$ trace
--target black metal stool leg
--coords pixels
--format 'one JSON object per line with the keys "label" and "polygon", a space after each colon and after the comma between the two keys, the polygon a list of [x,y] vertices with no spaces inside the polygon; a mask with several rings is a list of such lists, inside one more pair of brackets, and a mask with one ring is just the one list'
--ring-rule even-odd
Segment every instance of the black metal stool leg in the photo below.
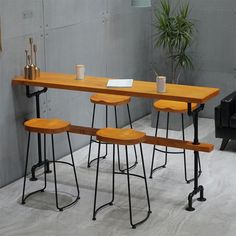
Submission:
{"label": "black metal stool leg", "polygon": [[[96,161],[97,158],[95,158],[92,160],[90,160],[91,156],[91,150],[92,144],[93,142],[98,143],[97,141],[93,139],[93,136],[90,136],[89,150],[88,157],[88,161],[87,165],[88,169],[90,167],[92,162]],[[93,113],[92,118],[92,123],[91,127],[93,128],[94,127],[95,113],[96,108],[96,104],[94,103]],[[105,106],[106,110],[106,127],[108,127],[108,107],[107,105]],[[101,158],[105,159],[108,153],[108,144],[103,144],[106,145],[106,150],[105,155],[98,157]]]}
{"label": "black metal stool leg", "polygon": [[[108,107],[106,104],[106,125],[105,123],[107,129],[108,125]],[[105,149],[106,147],[106,152],[104,156],[102,157],[105,158],[107,156],[108,152],[108,145],[106,142],[105,146],[106,144]]]}
{"label": "black metal stool leg", "polygon": [[49,163],[46,158],[46,134],[44,134],[44,164],[45,162],[44,167],[44,188],[40,191],[43,192],[44,192],[45,188],[46,190],[47,182],[47,176],[46,176],[48,172],[47,172],[49,169]]}
{"label": "black metal stool leg", "polygon": [[[140,143],[140,150],[142,162],[143,170],[143,176],[139,176],[131,173],[131,175],[129,172],[130,168],[129,165],[128,154],[128,150],[127,145],[125,145],[126,161],[126,165],[127,171],[126,176],[127,174],[127,179],[128,193],[129,205],[130,223],[133,229],[135,229],[137,225],[138,225],[146,221],[149,217],[151,213],[150,204],[148,189],[147,184],[146,178],[146,174],[144,162],[143,157],[142,146]],[[131,193],[130,183],[130,174],[132,177],[132,175],[144,179],[146,191],[147,202],[148,204],[148,209],[147,216],[142,220],[134,224],[133,222],[132,213]]]}
{"label": "black metal stool leg", "polygon": [[[47,162],[49,161],[45,161],[46,159],[46,146],[45,144],[44,153],[44,162],[42,162],[44,166],[44,186],[43,188],[29,193],[25,196],[25,190],[26,182],[27,170],[29,154],[30,143],[30,139],[31,133],[29,132],[27,148],[26,161],[25,167],[24,180],[23,187],[22,200],[22,204],[25,204],[26,199],[30,196],[36,193],[40,192],[44,192],[45,188],[46,188],[47,182],[46,176],[47,172],[48,169],[46,168],[48,167]],[[46,142],[46,139],[44,139],[44,142]]]}
{"label": "black metal stool leg", "polygon": [[[132,228],[136,228],[136,226],[146,221],[150,215],[151,213],[150,207],[150,203],[148,189],[146,178],[146,174],[143,156],[142,147],[140,143],[140,151],[142,159],[143,172],[143,176],[135,174],[129,172],[130,169],[128,157],[128,148],[126,144],[125,146],[126,164],[126,168],[127,172],[116,172],[115,169],[115,148],[116,144],[113,144],[113,157],[112,178],[112,197],[111,201],[107,203],[102,205],[97,208],[97,197],[98,185],[99,165],[99,160],[100,158],[97,158],[97,168],[96,173],[95,188],[94,197],[93,216],[92,220],[96,220],[96,215],[98,211],[105,207],[109,205],[113,205],[115,188],[115,174],[119,174],[126,175],[127,177],[128,194],[129,206],[130,223],[132,227]],[[133,222],[132,213],[131,193],[130,180],[130,176],[132,176],[144,179],[145,183],[146,195],[147,199],[148,209],[147,216],[142,220],[134,224]],[[98,152],[98,157],[100,156],[100,150],[101,144],[99,141]]]}
{"label": "black metal stool leg", "polygon": [[132,215],[132,209],[131,200],[130,185],[129,169],[128,154],[127,146],[125,145],[126,162],[127,172],[127,179],[128,191],[129,207],[130,219],[130,223],[133,229],[137,227],[133,224]]}
{"label": "black metal stool leg", "polygon": [[[105,207],[111,205],[109,206],[113,205],[114,198],[115,180],[115,150],[115,146],[113,143],[113,160],[112,177],[112,198],[109,202],[102,205],[97,208],[96,209],[97,193],[98,183],[99,165],[99,157],[97,160],[97,170],[96,174],[95,189],[94,200],[93,217],[93,218],[91,219],[96,220],[96,216],[97,212]],[[98,157],[100,154],[100,149],[101,143],[99,142],[98,153]]]}
{"label": "black metal stool leg", "polygon": [[[55,158],[54,140],[54,138],[53,134],[51,134],[52,148],[53,165],[54,173],[54,178],[55,190],[56,206],[59,211],[63,211],[63,209],[68,207],[72,205],[78,201],[80,197],[79,196],[79,187],[78,183],[77,178],[74,161],[73,154],[71,146],[70,137],[68,131],[67,133],[68,141],[70,152],[72,163],[73,164],[67,163],[69,162],[56,161]],[[56,167],[56,162],[61,163],[63,163],[68,164],[73,167],[74,174],[77,190],[77,196],[75,200],[69,204],[66,205],[62,207],[59,207],[58,198],[57,182]]]}
{"label": "black metal stool leg", "polygon": [[[120,152],[119,145],[117,145],[118,161],[118,168],[120,172],[123,172],[127,170],[125,169],[121,169],[120,158]],[[137,154],[135,145],[134,146],[135,158],[136,158],[135,162],[132,166],[128,167],[131,169],[134,168],[137,164],[138,163],[137,160]],[[117,111],[116,106],[114,106],[115,116],[115,123],[117,129],[118,127]],[[127,105],[128,110],[130,125],[132,129],[132,127],[131,118],[128,106]]]}
{"label": "black metal stool leg", "polygon": [[[131,116],[130,113],[129,104],[127,104],[128,117],[129,117],[130,128],[133,129],[132,124]],[[138,164],[137,153],[136,147],[134,144],[133,148],[134,146],[135,158],[135,162],[134,166],[136,166]]]}
{"label": "black metal stool leg", "polygon": [[56,169],[56,162],[55,158],[54,143],[54,139],[53,134],[51,134],[52,150],[53,163],[54,175],[54,180],[55,190],[56,206],[59,211],[63,211],[63,208],[60,208],[58,204],[58,199],[57,184]]}
{"label": "black metal stool leg", "polygon": [[70,152],[72,164],[73,169],[74,173],[75,182],[76,182],[77,193],[77,197],[75,201],[70,204],[70,205],[75,203],[76,201],[80,199],[80,195],[79,186],[78,182],[77,177],[75,166],[74,160],[73,153],[71,145],[70,136],[68,131],[67,134],[68,141]]}
{"label": "black metal stool leg", "polygon": [[50,170],[50,162],[51,161],[47,160],[46,151],[46,134],[44,134],[44,157],[45,169],[45,173],[48,174],[52,173],[52,170]]}
{"label": "black metal stool leg", "polygon": [[[194,179],[195,178],[189,179],[188,180],[187,173],[187,169],[186,152],[184,148],[183,151],[180,152],[176,151],[168,151],[168,149],[166,146],[164,151],[155,147],[157,146],[155,144],[153,148],[152,162],[151,167],[150,178],[152,178],[152,174],[155,173],[153,172],[160,168],[165,168],[167,164],[167,155],[170,154],[182,154],[183,152],[184,158],[184,171],[185,181],[188,183],[192,182]],[[158,166],[154,168],[153,167],[154,161],[155,151],[159,151],[160,152],[165,153],[165,161],[164,165]],[[182,129],[182,134],[183,140],[185,140],[184,127],[184,120],[183,113],[181,113]],[[168,138],[169,124],[169,111],[167,114],[167,123],[166,134],[166,138]],[[201,165],[200,158],[198,158],[199,171],[198,172],[198,177],[200,176],[202,172],[201,169]],[[157,136],[158,123],[159,119],[159,116],[160,110],[157,115],[157,122],[155,136]]]}
{"label": "black metal stool leg", "polygon": [[[154,171],[153,168],[154,163],[155,149],[156,145],[154,145],[153,148],[152,160],[151,164],[150,177],[148,178],[152,178],[152,175]],[[158,129],[159,117],[160,113],[158,110],[157,115],[156,126],[155,133],[155,137],[157,137],[157,133]]]}
{"label": "black metal stool leg", "polygon": [[113,205],[114,198],[115,184],[115,146],[113,143],[113,161],[112,176],[112,199],[110,203],[108,204]]}
{"label": "black metal stool leg", "polygon": [[31,134],[29,131],[28,136],[27,150],[26,155],[25,167],[24,178],[23,187],[22,200],[22,204],[25,204],[25,196],[24,198],[25,194],[25,190],[26,180],[27,172],[28,160],[29,154],[30,140]]}
{"label": "black metal stool leg", "polygon": [[98,180],[99,164],[99,160],[101,143],[99,142],[98,148],[98,152],[97,165],[96,175],[95,186],[94,201],[93,216],[92,220],[96,220],[96,212],[97,214],[96,208],[97,192]]}
{"label": "black metal stool leg", "polygon": [[[92,136],[90,136],[89,150],[88,155],[88,161],[87,166],[89,169],[90,165],[90,158],[91,152],[92,140]],[[94,126],[94,122],[95,114],[96,104],[94,104],[93,111],[92,119],[92,123],[91,127],[93,128]]]}
{"label": "black metal stool leg", "polygon": [[[166,138],[168,138],[169,126],[169,112],[167,112],[167,123],[166,134]],[[168,152],[168,148],[166,145],[165,150],[165,162],[163,166],[161,167],[165,168],[167,163],[167,156]]]}
{"label": "black metal stool leg", "polygon": [[[119,171],[123,172],[124,170],[121,169],[120,160],[120,159],[119,144],[118,146],[117,144],[117,153],[118,163],[118,167]],[[116,106],[114,106],[115,120],[115,125],[117,129],[118,127],[117,111]]]}
{"label": "black metal stool leg", "polygon": [[[172,152],[168,152],[167,146],[165,147],[165,151],[161,150],[157,148],[156,149],[156,145],[154,145],[153,150],[152,160],[150,176],[149,178],[152,178],[152,174],[157,170],[161,168],[165,168],[167,163],[167,154]],[[157,151],[164,153],[165,153],[165,161],[163,165],[158,166],[154,168],[153,168],[155,153]],[[169,112],[167,112],[167,121],[166,134],[166,138],[168,138],[169,124]],[[160,112],[159,110],[157,114],[157,118],[156,127],[155,136],[157,136],[157,134],[159,119]]]}
{"label": "black metal stool leg", "polygon": [[[72,164],[62,161],[56,161],[55,159],[54,140],[53,134],[51,134],[52,147],[52,151],[53,161],[49,161],[46,158],[46,134],[44,134],[44,179],[44,186],[43,188],[32,192],[25,196],[25,189],[26,179],[28,160],[29,153],[30,139],[30,132],[29,135],[27,149],[26,162],[26,166],[24,178],[23,191],[22,200],[22,204],[24,204],[26,199],[30,196],[36,193],[40,192],[44,192],[45,188],[46,190],[47,182],[47,176],[48,164],[51,162],[53,163],[54,175],[55,193],[56,201],[56,205],[57,209],[61,211],[65,208],[70,206],[79,200],[79,189],[77,179],[72,151],[71,145],[68,133],[68,140],[70,148],[70,151],[72,159]],[[61,207],[59,207],[58,200],[57,182],[56,173],[56,168],[55,164],[56,162],[70,165],[71,166],[74,168],[74,172],[76,180],[76,184],[78,192],[78,197],[71,203],[65,206]]]}
{"label": "black metal stool leg", "polygon": [[140,149],[142,164],[143,168],[144,180],[145,182],[146,194],[148,206],[148,214],[146,218],[141,222],[143,222],[149,217],[150,213],[152,213],[151,211],[150,202],[148,189],[146,175],[145,165],[144,161],[142,148],[142,144],[140,142]]}

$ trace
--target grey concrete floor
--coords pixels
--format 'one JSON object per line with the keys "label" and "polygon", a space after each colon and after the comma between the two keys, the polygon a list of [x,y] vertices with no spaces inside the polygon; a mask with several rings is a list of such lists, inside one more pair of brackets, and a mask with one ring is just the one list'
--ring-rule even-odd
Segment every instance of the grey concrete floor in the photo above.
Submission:
{"label": "grey concrete floor", "polygon": [[[40,193],[29,198],[24,206],[20,204],[23,179],[18,180],[0,190],[0,236],[25,235],[43,235],[72,236],[77,235],[81,236],[100,235],[104,236],[119,235],[127,235],[190,236],[200,235],[205,236],[211,235],[218,236],[236,236],[236,157],[235,153],[236,147],[234,143],[230,143],[225,151],[219,151],[220,141],[214,138],[214,121],[209,119],[200,119],[199,132],[201,141],[215,144],[215,150],[211,153],[201,153],[201,157],[203,173],[199,181],[205,188],[206,202],[194,201],[195,212],[189,212],[185,211],[188,193],[192,191],[193,184],[186,184],[184,180],[183,159],[182,155],[173,155],[169,157],[167,168],[160,170],[154,174],[153,179],[148,179],[148,183],[151,203],[152,213],[148,221],[134,229],[130,228],[129,221],[126,176],[116,176],[116,192],[114,205],[104,209],[98,213],[96,221],[92,221],[92,214],[94,191],[94,185],[96,165],[94,164],[89,170],[86,166],[88,147],[83,148],[74,153],[81,194],[81,198],[77,204],[62,212],[58,212],[55,207],[54,187],[52,174],[48,174],[48,187],[45,193]],[[59,196],[60,203],[64,203],[71,200],[75,191],[72,173],[70,167],[58,165],[57,172],[60,191]],[[101,165],[98,198],[98,202],[105,202],[110,200],[112,155],[101,161]],[[133,179],[131,183],[134,214],[134,219],[138,220],[145,215],[146,205],[144,187],[142,180]],[[134,123],[134,128],[144,131],[149,134],[154,134],[154,129],[150,127],[150,117],[148,116]],[[149,175],[152,151],[152,145],[143,145],[147,173]],[[43,177],[39,170],[37,182],[27,182],[27,192],[43,184]],[[189,175],[192,174],[193,153],[188,151],[188,167]],[[189,126],[185,131],[187,140],[192,137],[193,126]],[[170,137],[181,138],[181,132],[171,130]],[[139,164],[133,171],[141,174],[141,160]],[[165,135],[165,130],[160,130],[159,135]],[[163,154],[159,154],[159,161],[163,160]],[[96,155],[97,150],[95,146],[92,155]],[[123,156],[121,163],[125,164]],[[113,150],[109,149],[109,155]]]}

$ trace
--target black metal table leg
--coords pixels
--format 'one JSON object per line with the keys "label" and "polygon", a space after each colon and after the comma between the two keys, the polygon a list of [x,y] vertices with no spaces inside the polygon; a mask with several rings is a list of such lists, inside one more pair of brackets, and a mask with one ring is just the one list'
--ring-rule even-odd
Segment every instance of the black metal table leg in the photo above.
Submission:
{"label": "black metal table leg", "polygon": [[[35,175],[35,173],[36,169],[40,167],[45,165],[46,163],[46,173],[51,173],[49,166],[49,164],[48,160],[44,161],[43,159],[42,161],[42,149],[41,136],[39,133],[37,137],[38,139],[38,163],[32,166],[31,171],[31,175],[32,175],[30,179],[32,181],[36,181],[37,179]],[[46,88],[41,89],[43,90],[39,90],[34,92],[30,92],[30,90],[29,86],[26,86],[26,95],[28,98],[35,97],[36,99],[36,117],[39,118],[40,118],[40,96],[42,93],[46,93],[48,89]]]}
{"label": "black metal table leg", "polygon": [[[194,184],[194,188],[192,192],[188,194],[188,207],[185,209],[188,211],[194,211],[195,209],[192,205],[194,195],[200,193],[200,197],[196,200],[201,201],[206,201],[206,198],[204,198],[204,190],[203,186],[198,184],[198,169],[199,157],[199,153],[198,151],[194,151],[194,181],[193,179]],[[198,108],[193,111],[191,111],[191,103],[189,103],[188,106],[188,113],[190,116],[191,114],[193,118],[194,132],[194,139],[193,144],[199,144],[198,135],[198,115],[201,110],[203,110],[204,106],[204,104],[201,104]]]}
{"label": "black metal table leg", "polygon": [[[187,175],[187,171],[186,156],[186,152],[185,150],[183,151],[184,157],[184,172],[186,184],[187,182],[188,184],[192,182],[195,179],[193,178],[195,177],[191,178],[188,179]],[[184,125],[184,117],[182,112],[181,116],[182,124],[182,130],[183,140],[185,140]],[[200,157],[198,159],[199,170],[198,168],[198,178],[200,177],[202,172],[201,170],[201,166]]]}

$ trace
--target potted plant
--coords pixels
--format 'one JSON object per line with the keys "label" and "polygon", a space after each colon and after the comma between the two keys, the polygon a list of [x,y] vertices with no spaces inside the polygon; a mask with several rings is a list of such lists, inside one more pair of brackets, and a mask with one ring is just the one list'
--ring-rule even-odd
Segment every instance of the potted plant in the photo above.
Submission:
{"label": "potted plant", "polygon": [[167,56],[170,60],[171,74],[171,83],[179,83],[179,79],[183,69],[193,69],[193,64],[191,59],[187,53],[187,50],[191,45],[193,37],[194,28],[194,24],[189,18],[190,11],[188,2],[182,3],[179,2],[177,5],[172,8],[169,0],[161,0],[161,4],[160,8],[155,11],[154,18],[154,26],[156,31],[155,38],[155,46],[158,48],[162,48],[166,51]]}
{"label": "potted plant", "polygon": [[[193,23],[189,17],[190,13],[189,4],[187,0],[180,0],[176,1],[172,0],[160,0],[160,4],[159,8],[155,10],[154,15],[154,29],[156,33],[154,35],[154,44],[156,48],[160,48],[164,50],[166,57],[170,62],[170,75],[169,80],[173,83],[178,84],[181,77],[182,72],[186,69],[193,69],[193,65],[191,57],[188,54],[188,50],[192,44],[193,38],[193,34],[195,30]],[[169,129],[174,130],[181,130],[182,125],[181,120],[177,117],[178,113],[172,113],[171,118],[176,122],[170,122]],[[166,128],[166,115],[163,113],[161,113],[159,123],[159,128]],[[186,127],[192,123],[191,118],[186,115],[183,116],[185,120],[184,125]],[[152,126],[156,126],[156,113],[152,112]]]}

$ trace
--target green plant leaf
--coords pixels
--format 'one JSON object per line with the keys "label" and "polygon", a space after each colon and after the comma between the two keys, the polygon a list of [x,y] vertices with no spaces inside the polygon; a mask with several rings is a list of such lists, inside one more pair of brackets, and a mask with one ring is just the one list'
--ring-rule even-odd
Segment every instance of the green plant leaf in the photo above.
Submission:
{"label": "green plant leaf", "polygon": [[194,25],[189,18],[190,11],[189,8],[189,3],[183,3],[175,6],[173,11],[169,0],[161,0],[161,5],[160,9],[156,10],[154,14],[154,26],[156,30],[155,39],[155,47],[160,47],[166,50],[167,57],[171,60],[172,74],[175,75],[178,68],[189,68],[189,69],[193,68],[193,64],[191,58],[187,54],[187,50],[191,45],[193,38],[194,29]]}

